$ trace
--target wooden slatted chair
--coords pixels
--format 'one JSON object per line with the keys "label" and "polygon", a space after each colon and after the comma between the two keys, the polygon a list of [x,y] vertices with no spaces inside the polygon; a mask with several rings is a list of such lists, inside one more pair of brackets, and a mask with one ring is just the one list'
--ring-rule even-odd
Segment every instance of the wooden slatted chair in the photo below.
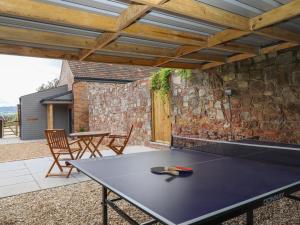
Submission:
{"label": "wooden slatted chair", "polygon": [[[72,165],[67,165],[66,162],[68,160],[74,160],[78,159],[82,149],[80,142],[80,140],[77,140],[69,143],[68,139],[67,138],[65,130],[61,129],[48,129],[46,130],[45,131],[45,135],[47,139],[48,145],[54,160],[48,171],[46,175],[46,177],[51,176],[64,176],[69,177],[72,171],[73,167]],[[50,173],[56,164],[60,171],[60,173]],[[63,168],[67,168],[67,172],[64,172]],[[64,161],[65,165],[62,164]]]}
{"label": "wooden slatted chair", "polygon": [[123,154],[123,152],[128,143],[129,140],[133,130],[133,125],[132,125],[127,135],[115,135],[113,134],[108,136],[108,138],[110,138],[109,144],[106,146],[108,147],[114,151],[117,155],[119,155]]}

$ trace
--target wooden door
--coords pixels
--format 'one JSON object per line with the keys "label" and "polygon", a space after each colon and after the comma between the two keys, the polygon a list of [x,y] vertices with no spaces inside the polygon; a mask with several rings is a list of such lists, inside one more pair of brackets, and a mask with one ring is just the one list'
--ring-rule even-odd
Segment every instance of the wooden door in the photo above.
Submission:
{"label": "wooden door", "polygon": [[152,124],[153,122],[152,129],[152,133],[153,141],[158,142],[169,144],[171,143],[171,126],[170,105],[170,101],[168,97],[167,97],[163,100],[161,96],[158,92],[153,92],[152,95]]}

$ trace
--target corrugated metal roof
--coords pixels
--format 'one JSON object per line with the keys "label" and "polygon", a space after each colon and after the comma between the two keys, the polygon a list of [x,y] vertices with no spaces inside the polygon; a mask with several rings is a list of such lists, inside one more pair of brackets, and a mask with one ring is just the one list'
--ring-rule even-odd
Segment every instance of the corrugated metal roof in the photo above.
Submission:
{"label": "corrugated metal roof", "polygon": [[[154,9],[138,20],[138,23],[149,24],[164,28],[168,28],[172,30],[181,31],[185,34],[194,34],[204,36],[210,36],[222,31],[228,27],[218,25],[170,12],[159,9]],[[45,21],[37,20],[34,21],[23,18],[15,18],[5,15],[0,15],[0,26],[23,28],[36,31],[51,32],[56,34],[71,35],[85,38],[89,40],[94,40],[99,37],[103,31],[100,29],[93,30],[85,28],[72,26],[60,23],[46,23]],[[273,9],[279,7],[292,1],[292,0],[201,0],[195,0],[196,2],[203,3],[246,17],[251,18]],[[127,8],[131,1],[127,0],[36,0],[36,2],[40,2],[57,5],[101,15],[110,16],[115,19],[123,11]],[[160,41],[138,37],[128,37],[123,35],[115,40],[118,43],[126,43],[140,45],[160,49],[178,49],[181,45],[168,40]],[[268,46],[276,43],[280,40],[272,39],[252,34],[234,41],[231,43],[244,44],[255,47],[259,47]],[[0,40],[0,43],[5,43],[31,47],[42,47],[52,49],[67,50],[79,52],[81,49],[68,45],[55,46],[42,44],[8,40]],[[109,52],[103,51],[96,51],[97,54],[101,54],[109,56],[115,56],[141,58],[152,60],[156,58],[152,55],[138,53],[121,52],[111,51]],[[300,17],[298,17],[277,25],[277,26],[300,34]],[[217,49],[201,49],[200,53],[214,54],[222,56],[230,56],[236,53]],[[184,58],[180,62],[199,63],[203,62],[200,60],[188,59]]]}

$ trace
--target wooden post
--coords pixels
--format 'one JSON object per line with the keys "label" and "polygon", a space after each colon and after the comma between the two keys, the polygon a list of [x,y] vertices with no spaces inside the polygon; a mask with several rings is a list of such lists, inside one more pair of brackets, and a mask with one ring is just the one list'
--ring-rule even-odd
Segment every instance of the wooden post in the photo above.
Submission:
{"label": "wooden post", "polygon": [[3,132],[4,134],[3,129],[3,125],[4,127],[3,121],[4,120],[0,119],[0,138],[3,138]]}
{"label": "wooden post", "polygon": [[53,104],[48,104],[47,107],[47,128],[49,129],[53,129],[54,125],[53,114]]}

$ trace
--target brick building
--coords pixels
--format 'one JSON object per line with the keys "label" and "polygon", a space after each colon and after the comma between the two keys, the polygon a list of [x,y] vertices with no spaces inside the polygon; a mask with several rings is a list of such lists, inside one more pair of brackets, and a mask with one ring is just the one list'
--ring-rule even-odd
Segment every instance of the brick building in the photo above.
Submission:
{"label": "brick building", "polygon": [[[154,68],[148,67],[118,65],[98,63],[71,61],[63,61],[60,77],[59,85],[67,85],[69,90],[73,92],[73,131],[86,130],[90,130],[90,118],[89,114],[90,102],[88,98],[90,87],[97,86],[100,92],[112,91],[106,88],[111,88],[119,86],[121,87],[129,83],[148,77],[153,69]],[[112,96],[107,99],[107,103],[116,101],[119,96]]]}

